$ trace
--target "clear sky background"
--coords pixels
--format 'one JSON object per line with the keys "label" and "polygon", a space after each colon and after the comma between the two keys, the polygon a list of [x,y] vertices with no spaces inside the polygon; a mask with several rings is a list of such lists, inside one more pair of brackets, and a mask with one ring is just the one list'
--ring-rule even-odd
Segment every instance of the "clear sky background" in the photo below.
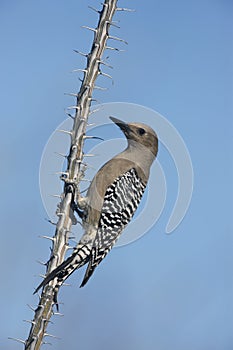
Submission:
{"label": "clear sky background", "polygon": [[[233,288],[232,189],[233,81],[233,3],[229,0],[163,0],[131,1],[120,1],[119,5],[136,9],[136,13],[118,13],[115,18],[120,20],[121,29],[113,29],[112,33],[128,41],[130,45],[116,44],[119,48],[126,49],[123,53],[110,53],[109,61],[114,67],[113,71],[114,85],[105,80],[109,90],[94,95],[103,102],[128,102],[140,104],[156,110],[168,119],[181,134],[191,155],[195,177],[193,197],[187,215],[172,235],[165,235],[165,228],[176,197],[177,181],[174,165],[163,148],[159,156],[168,184],[168,195],[165,209],[155,227],[141,239],[122,248],[114,249],[99,267],[87,286],[82,289],[78,288],[84,271],[77,272],[69,279],[73,286],[62,288],[60,295],[64,317],[54,317],[48,332],[59,336],[62,340],[52,340],[56,349],[85,350],[95,349],[174,350],[231,350],[233,346]],[[8,340],[9,336],[26,339],[30,326],[22,321],[34,317],[26,303],[36,307],[37,297],[31,295],[40,278],[36,276],[44,270],[35,260],[46,260],[49,255],[49,242],[38,238],[41,234],[52,235],[54,228],[45,221],[46,214],[41,200],[38,181],[40,161],[43,149],[51,133],[66,118],[64,109],[75,101],[63,93],[79,91],[78,75],[69,73],[72,69],[85,67],[85,60],[74,53],[72,49],[89,52],[93,34],[80,28],[80,25],[96,26],[97,15],[88,9],[86,5],[101,6],[96,1],[58,0],[42,1],[28,0],[0,0],[0,33],[1,53],[0,57],[1,141],[1,242],[1,297],[0,301],[1,323],[0,348],[7,350],[19,349],[20,345]],[[113,137],[117,129],[112,128]]]}

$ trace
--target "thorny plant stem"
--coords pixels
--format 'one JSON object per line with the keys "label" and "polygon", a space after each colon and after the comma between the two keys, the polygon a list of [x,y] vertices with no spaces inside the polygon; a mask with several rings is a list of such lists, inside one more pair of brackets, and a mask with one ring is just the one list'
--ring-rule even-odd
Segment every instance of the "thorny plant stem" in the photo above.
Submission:
{"label": "thorny plant stem", "polygon": [[[70,133],[71,139],[70,152],[69,150],[67,169],[61,177],[64,182],[64,188],[58,208],[58,220],[53,240],[51,255],[47,265],[47,273],[49,273],[60,264],[64,261],[65,255],[68,245],[69,234],[72,226],[71,214],[71,204],[74,199],[79,193],[79,183],[83,176],[82,161],[84,156],[83,151],[84,137],[85,133],[92,100],[92,94],[97,77],[101,74],[100,68],[102,63],[101,59],[106,46],[107,40],[109,37],[109,30],[114,13],[117,9],[117,0],[105,0],[102,10],[96,12],[99,12],[99,20],[97,28],[93,30],[94,32],[94,38],[91,50],[87,56],[87,64],[84,73],[84,77],[77,98],[76,105],[74,106],[75,114],[72,129]],[[54,313],[53,309],[54,299],[54,281],[52,281],[44,287],[35,312],[28,338],[25,342],[25,350],[39,350],[44,341],[44,337],[50,335],[45,332],[50,319]]]}

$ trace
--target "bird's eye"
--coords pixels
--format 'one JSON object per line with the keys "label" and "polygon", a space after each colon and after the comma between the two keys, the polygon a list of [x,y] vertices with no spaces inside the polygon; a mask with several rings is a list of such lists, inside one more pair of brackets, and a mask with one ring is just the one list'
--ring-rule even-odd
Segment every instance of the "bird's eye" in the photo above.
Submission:
{"label": "bird's eye", "polygon": [[138,134],[141,136],[145,134],[146,131],[142,128],[139,128],[138,130]]}

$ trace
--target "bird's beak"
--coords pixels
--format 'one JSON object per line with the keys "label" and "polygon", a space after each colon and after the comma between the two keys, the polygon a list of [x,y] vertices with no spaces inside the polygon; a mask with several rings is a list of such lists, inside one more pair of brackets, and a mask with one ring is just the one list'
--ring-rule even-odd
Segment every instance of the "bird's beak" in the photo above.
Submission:
{"label": "bird's beak", "polygon": [[111,116],[109,118],[121,129],[124,133],[130,131],[130,128],[128,124],[123,121]]}

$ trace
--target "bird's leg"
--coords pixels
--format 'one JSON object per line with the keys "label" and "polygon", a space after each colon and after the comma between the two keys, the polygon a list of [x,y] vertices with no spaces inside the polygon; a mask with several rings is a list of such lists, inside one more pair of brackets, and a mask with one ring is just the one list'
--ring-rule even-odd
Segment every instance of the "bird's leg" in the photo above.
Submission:
{"label": "bird's leg", "polygon": [[87,197],[84,197],[78,196],[77,201],[77,205],[80,210],[85,210],[87,207]]}
{"label": "bird's leg", "polygon": [[73,211],[77,212],[78,216],[82,219],[84,215],[86,207],[87,207],[87,197],[83,197],[79,196],[77,200],[77,202],[73,201],[72,206]]}
{"label": "bird's leg", "polygon": [[78,203],[72,202],[72,210],[77,213],[80,218],[82,219],[84,215],[84,211],[80,210],[78,205],[76,204]]}

